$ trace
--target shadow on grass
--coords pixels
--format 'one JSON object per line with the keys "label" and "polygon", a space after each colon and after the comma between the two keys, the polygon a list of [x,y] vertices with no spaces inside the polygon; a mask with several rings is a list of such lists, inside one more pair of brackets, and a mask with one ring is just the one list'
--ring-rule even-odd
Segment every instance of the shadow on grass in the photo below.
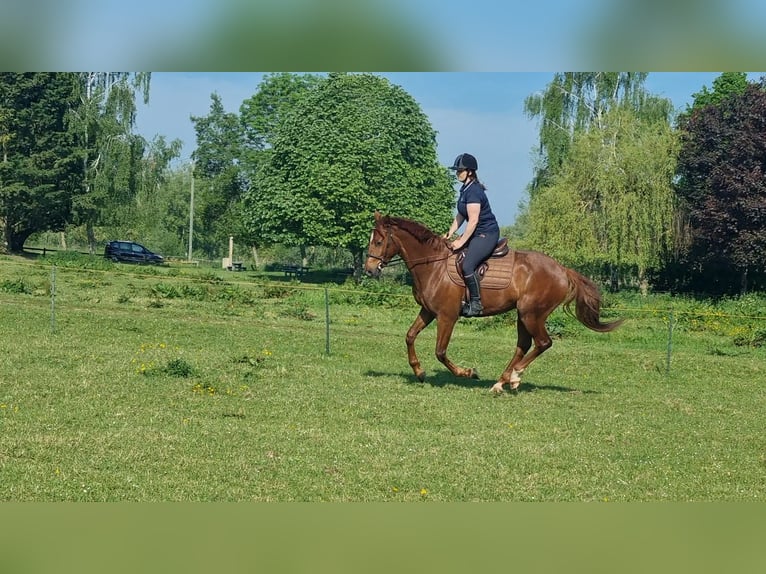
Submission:
{"label": "shadow on grass", "polygon": [[[425,381],[421,382],[412,374],[403,375],[402,378],[405,383],[419,385],[429,385],[433,387],[441,387],[453,386],[465,388],[485,388],[489,391],[496,381],[495,379],[486,379],[482,378],[472,379],[454,376],[449,371],[439,371],[431,374],[427,373]],[[510,392],[506,386],[504,391],[509,394],[519,394],[542,391],[547,392],[556,392],[576,394],[599,394],[599,391],[584,390],[558,385],[546,385],[523,382],[518,389]],[[396,372],[366,371],[365,375],[371,377],[389,377],[396,376]]]}

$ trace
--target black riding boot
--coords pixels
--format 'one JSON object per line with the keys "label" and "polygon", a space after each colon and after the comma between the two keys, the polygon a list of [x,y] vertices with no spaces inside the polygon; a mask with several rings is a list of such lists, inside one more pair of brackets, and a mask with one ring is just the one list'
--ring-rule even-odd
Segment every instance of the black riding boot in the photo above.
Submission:
{"label": "black riding boot", "polygon": [[475,273],[468,276],[464,277],[470,296],[470,300],[463,308],[463,314],[467,317],[472,317],[482,315],[483,307],[481,303],[479,283]]}

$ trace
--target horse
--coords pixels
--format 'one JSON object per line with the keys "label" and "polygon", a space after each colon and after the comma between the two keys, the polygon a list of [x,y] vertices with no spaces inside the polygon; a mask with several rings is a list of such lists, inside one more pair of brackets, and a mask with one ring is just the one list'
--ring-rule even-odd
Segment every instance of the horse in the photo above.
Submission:
{"label": "horse", "polygon": [[[484,316],[497,315],[513,309],[517,309],[517,339],[515,353],[491,391],[496,394],[504,393],[504,384],[513,392],[521,386],[521,375],[536,358],[552,346],[552,340],[546,328],[546,318],[560,305],[586,327],[594,331],[603,333],[612,331],[622,323],[622,318],[606,324],[600,320],[602,298],[598,286],[591,280],[543,253],[535,251],[511,250],[501,258],[507,265],[495,265],[503,270],[506,279],[490,289],[483,279],[480,285]],[[465,289],[464,282],[456,282],[449,269],[455,258],[447,240],[416,221],[404,218],[383,215],[375,210],[375,224],[370,238],[364,272],[371,277],[379,277],[382,270],[398,254],[412,276],[414,298],[421,308],[417,317],[407,332],[406,341],[409,363],[417,379],[423,383],[425,375],[415,350],[415,341],[419,333],[436,318],[437,324],[436,357],[454,375],[459,377],[478,378],[476,369],[459,367],[447,357],[447,348],[455,325],[461,313]],[[570,306],[574,301],[576,309],[572,312]],[[489,268],[493,266],[494,259],[490,259]]]}

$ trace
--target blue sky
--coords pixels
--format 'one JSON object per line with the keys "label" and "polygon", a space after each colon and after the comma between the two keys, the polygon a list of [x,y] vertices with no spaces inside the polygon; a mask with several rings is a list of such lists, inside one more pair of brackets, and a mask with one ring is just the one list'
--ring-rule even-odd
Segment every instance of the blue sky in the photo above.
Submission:
{"label": "blue sky", "polygon": [[[524,116],[523,102],[528,95],[545,89],[553,75],[547,72],[410,72],[380,73],[405,90],[418,102],[437,133],[437,154],[443,165],[450,165],[459,153],[470,152],[479,160],[479,176],[488,188],[488,196],[501,225],[512,225],[518,210],[518,204],[526,198],[525,189],[532,176],[533,150],[537,142],[538,124]],[[196,144],[190,116],[205,116],[209,111],[211,93],[218,92],[227,111],[237,112],[241,103],[256,92],[262,73],[198,72],[153,73],[149,106],[139,105],[137,124],[138,132],[150,139],[159,134],[169,139],[178,138],[184,142],[182,157],[187,161]],[[663,72],[648,74],[646,86],[651,93],[669,98],[679,111],[692,101],[692,95],[706,86],[710,88],[719,72]],[[758,80],[763,73],[750,73],[750,80]]]}
{"label": "blue sky", "polygon": [[0,27],[0,60],[5,68],[18,71],[113,70],[253,70],[297,70],[358,69],[473,71],[602,70],[711,70],[761,67],[766,40],[762,32],[766,18],[766,4],[761,0],[600,0],[537,0],[533,2],[509,2],[505,0],[369,0],[358,2],[338,0],[166,0],[162,2],[103,0],[10,0],[4,3]]}

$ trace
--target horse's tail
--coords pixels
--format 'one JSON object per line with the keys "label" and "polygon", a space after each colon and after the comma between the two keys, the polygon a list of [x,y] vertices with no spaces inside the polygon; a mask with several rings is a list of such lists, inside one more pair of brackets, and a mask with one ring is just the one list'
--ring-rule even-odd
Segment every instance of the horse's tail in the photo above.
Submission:
{"label": "horse's tail", "polygon": [[[609,332],[622,325],[623,319],[608,323],[602,323],[600,319],[601,303],[601,296],[598,286],[592,281],[574,270],[566,268],[566,273],[569,283],[569,292],[563,304],[565,310],[576,317],[581,323],[590,329],[599,332]],[[570,304],[575,301],[575,313],[571,311]]]}

